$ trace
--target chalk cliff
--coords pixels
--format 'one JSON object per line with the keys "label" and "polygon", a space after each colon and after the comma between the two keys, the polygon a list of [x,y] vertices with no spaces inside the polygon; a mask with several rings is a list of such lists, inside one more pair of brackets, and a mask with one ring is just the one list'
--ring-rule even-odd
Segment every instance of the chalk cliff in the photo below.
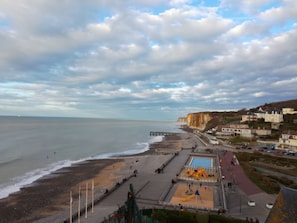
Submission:
{"label": "chalk cliff", "polygon": [[256,108],[248,109],[250,110],[243,109],[236,111],[222,111],[224,112],[212,111],[213,112],[207,111],[194,113],[190,113],[185,117],[186,118],[182,117],[177,120],[181,122],[186,122],[186,123],[189,128],[196,129],[201,131],[205,131],[215,127],[219,125],[223,125],[229,123],[239,123],[241,119],[241,116],[247,113],[248,111],[253,112],[254,110],[258,110],[259,107],[264,108],[280,108],[278,109],[287,108],[292,108],[297,111],[297,99],[291,100],[285,101],[272,103],[263,105]]}
{"label": "chalk cliff", "polygon": [[201,131],[205,131],[215,127],[225,122],[227,117],[233,117],[233,120],[238,114],[238,112],[200,112],[196,113],[189,113],[186,118],[186,120],[187,126],[193,129],[197,129]]}
{"label": "chalk cliff", "polygon": [[200,130],[201,131],[205,130],[208,122],[213,119],[213,116],[208,112],[200,112],[198,113],[189,113],[186,118],[188,127]]}

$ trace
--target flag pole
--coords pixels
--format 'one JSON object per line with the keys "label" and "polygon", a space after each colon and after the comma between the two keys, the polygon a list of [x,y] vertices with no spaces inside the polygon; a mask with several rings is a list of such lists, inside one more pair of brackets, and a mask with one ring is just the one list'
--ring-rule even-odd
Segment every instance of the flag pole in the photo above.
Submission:
{"label": "flag pole", "polygon": [[69,215],[70,219],[70,223],[72,223],[72,191],[70,191],[70,211]]}
{"label": "flag pole", "polygon": [[87,213],[88,199],[88,182],[86,182],[86,197],[85,210],[85,218],[87,218]]}
{"label": "flag pole", "polygon": [[92,179],[92,213],[94,213],[94,179]]}
{"label": "flag pole", "polygon": [[81,188],[79,184],[78,200],[79,200],[78,203],[78,223],[80,223],[80,208],[81,196],[80,198]]}

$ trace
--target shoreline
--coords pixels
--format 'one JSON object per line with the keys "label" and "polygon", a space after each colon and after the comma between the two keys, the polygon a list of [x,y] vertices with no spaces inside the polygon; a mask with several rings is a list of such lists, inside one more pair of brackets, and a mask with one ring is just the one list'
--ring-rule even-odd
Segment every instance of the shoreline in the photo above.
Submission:
{"label": "shoreline", "polygon": [[[103,169],[118,162],[123,161],[120,159],[105,159],[103,160],[91,160],[68,167],[65,167],[41,178],[17,192],[12,194],[5,198],[0,200],[0,209],[1,217],[0,222],[31,222],[34,220],[38,219],[41,212],[47,212],[58,211],[59,207],[56,207],[55,202],[60,201],[63,194],[68,194],[72,187],[86,180],[93,178]],[[59,205],[65,205],[70,200],[68,199],[63,202]]]}
{"label": "shoreline", "polygon": [[[73,196],[74,198],[78,197],[78,187],[84,185],[87,181],[94,180],[95,187],[98,191],[96,196],[100,196],[100,194],[104,193],[104,190],[114,185],[118,180],[122,180],[129,173],[133,171],[131,163],[138,159],[137,157],[157,155],[156,149],[163,145],[162,148],[170,150],[171,145],[170,140],[174,141],[172,137],[163,137],[163,141],[150,144],[148,150],[137,154],[129,155],[120,155],[107,158],[93,160],[91,159],[70,165],[72,166],[62,168],[41,178],[29,185],[24,187],[20,191],[11,194],[7,197],[0,200],[0,210],[1,216],[0,223],[9,222],[17,222],[19,223],[36,221],[43,218],[54,215],[68,208],[69,202],[69,191],[73,189]],[[180,136],[174,136],[175,140],[179,140]]]}
{"label": "shoreline", "polygon": [[[148,146],[139,152],[135,154],[136,150],[128,150],[120,152],[110,153],[105,153],[96,155],[92,155],[88,157],[82,158],[77,159],[79,160],[70,160],[66,159],[62,160],[57,160],[47,164],[47,166],[41,167],[34,169],[29,170],[22,175],[12,176],[8,182],[4,182],[0,183],[0,201],[8,197],[12,194],[18,193],[23,188],[35,184],[39,180],[43,178],[50,177],[54,173],[64,168],[70,167],[78,164],[92,160],[116,159],[123,157],[140,155],[150,153],[150,145],[156,142],[162,141],[163,140],[148,142]],[[20,179],[15,181],[12,179]]]}

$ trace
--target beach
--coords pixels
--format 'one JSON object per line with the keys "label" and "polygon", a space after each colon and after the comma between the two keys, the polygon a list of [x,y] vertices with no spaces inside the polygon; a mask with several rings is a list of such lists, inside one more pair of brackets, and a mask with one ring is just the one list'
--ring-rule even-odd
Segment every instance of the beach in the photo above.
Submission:
{"label": "beach", "polygon": [[[122,165],[123,161],[122,159],[104,159],[100,160],[91,160],[69,167],[61,169],[49,175],[42,178],[28,186],[0,201],[0,209],[1,217],[0,222],[31,222],[39,218],[54,214],[68,206],[69,200],[69,192],[71,188],[83,183],[85,180],[96,178],[100,173],[109,172],[107,171],[102,171],[110,166],[114,166],[114,171]],[[108,187],[112,182],[112,176],[108,178],[104,177],[105,181],[102,182],[102,185]]]}
{"label": "beach", "polygon": [[[180,133],[170,136],[165,136],[161,142],[152,143],[147,151],[132,155],[124,155],[102,159],[87,160],[58,170],[38,180],[29,186],[22,188],[20,192],[15,193],[4,199],[0,199],[0,223],[42,223],[55,222],[60,223],[73,217],[73,222],[77,222],[78,214],[81,223],[94,223],[101,222],[107,217],[113,216],[115,211],[127,201],[127,194],[132,184],[139,209],[154,208],[167,208],[177,210],[182,205],[185,209],[189,208],[193,210],[199,209],[211,211],[215,213],[222,208],[228,207],[226,215],[243,219],[247,216],[254,216],[264,223],[269,211],[265,206],[265,202],[273,202],[275,196],[267,195],[253,185],[247,178],[239,165],[233,166],[232,171],[228,169],[230,159],[234,156],[232,151],[216,150],[222,161],[220,165],[225,178],[222,183],[226,185],[229,181],[230,171],[235,173],[239,188],[235,191],[225,187],[225,193],[228,198],[226,207],[221,188],[221,181],[212,179],[220,175],[208,176],[195,181],[183,175],[192,157],[200,156],[214,157],[209,145],[205,146],[196,135],[189,133]],[[252,208],[247,205],[247,200],[255,200],[257,204],[257,209]],[[199,197],[188,194],[190,186],[194,193],[197,189]],[[243,201],[239,211],[238,204],[239,198]],[[84,212],[87,203],[88,211]]]}
{"label": "beach", "polygon": [[116,184],[124,180],[132,174],[135,168],[152,168],[153,164],[147,163],[143,160],[146,165],[139,166],[137,163],[139,159],[146,159],[153,155],[155,160],[154,167],[168,158],[166,154],[170,153],[174,153],[176,149],[179,149],[183,146],[180,141],[180,135],[164,137],[163,141],[155,144],[151,144],[149,150],[140,154],[136,154],[132,156],[128,156],[114,157],[106,159],[90,160],[67,167],[61,169],[40,179],[16,193],[12,194],[8,197],[0,200],[0,211],[1,215],[0,222],[14,222],[18,223],[39,221],[50,216],[60,215],[62,216],[69,213],[69,193],[72,193],[73,199],[77,199],[79,188],[86,188],[87,185],[90,189],[94,185],[96,192],[95,196],[100,196],[105,193],[106,189],[113,187]]}

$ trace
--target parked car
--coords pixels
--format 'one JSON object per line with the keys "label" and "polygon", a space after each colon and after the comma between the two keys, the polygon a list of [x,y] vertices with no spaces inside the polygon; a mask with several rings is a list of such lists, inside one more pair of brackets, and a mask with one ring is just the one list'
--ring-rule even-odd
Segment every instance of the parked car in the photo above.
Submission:
{"label": "parked car", "polygon": [[266,208],[271,209],[273,208],[273,204],[271,203],[267,203],[266,206]]}
{"label": "parked car", "polygon": [[256,206],[256,205],[255,201],[248,201],[248,205],[252,207]]}

